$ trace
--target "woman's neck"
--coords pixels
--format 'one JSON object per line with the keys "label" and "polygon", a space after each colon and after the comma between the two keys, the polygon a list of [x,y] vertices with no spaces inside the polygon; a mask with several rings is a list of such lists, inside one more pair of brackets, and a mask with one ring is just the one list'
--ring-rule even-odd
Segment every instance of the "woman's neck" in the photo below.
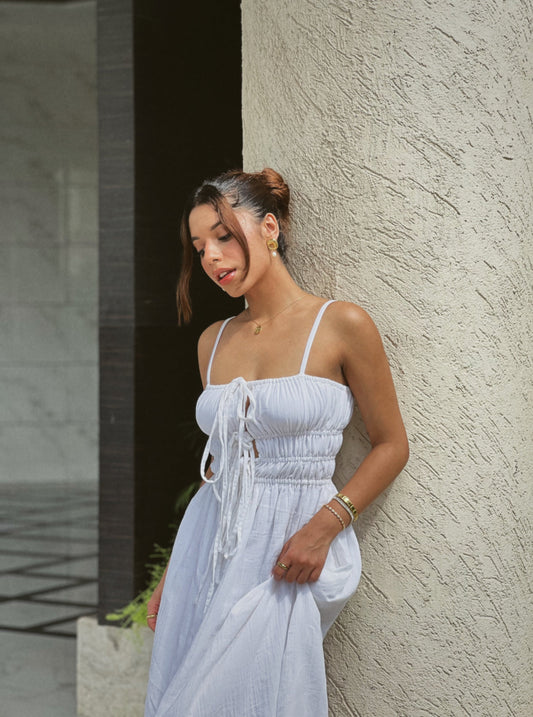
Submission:
{"label": "woman's neck", "polygon": [[279,266],[273,268],[245,294],[249,317],[257,321],[270,318],[307,293],[300,288],[292,278],[284,265],[280,262]]}

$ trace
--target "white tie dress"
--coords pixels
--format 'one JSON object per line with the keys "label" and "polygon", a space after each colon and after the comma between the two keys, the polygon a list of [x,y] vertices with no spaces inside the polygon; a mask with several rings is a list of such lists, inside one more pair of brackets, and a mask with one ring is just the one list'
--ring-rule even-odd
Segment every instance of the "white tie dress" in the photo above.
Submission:
{"label": "white tie dress", "polygon": [[361,564],[358,544],[352,528],[343,531],[334,538],[318,582],[301,584],[275,580],[271,573],[283,544],[338,492],[331,480],[344,429],[351,418],[354,400],[349,388],[335,381],[305,374],[313,339],[328,302],[323,303],[309,335],[299,373],[288,377],[247,381],[239,377],[227,384],[210,384],[212,362],[227,319],[219,331],[208,366],[207,384],[197,403],[197,421],[208,437],[204,458],[211,454],[213,478],[199,489],[187,508],[173,546],[158,615],[145,708],[146,717],[327,717],[328,709],[322,640],[360,580]]}

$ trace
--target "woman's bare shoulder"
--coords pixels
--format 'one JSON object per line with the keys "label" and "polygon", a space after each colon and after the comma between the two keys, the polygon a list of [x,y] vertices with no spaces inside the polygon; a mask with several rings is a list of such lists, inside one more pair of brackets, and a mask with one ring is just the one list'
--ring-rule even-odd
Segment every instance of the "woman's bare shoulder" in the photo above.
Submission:
{"label": "woman's bare shoulder", "polygon": [[223,320],[219,320],[208,326],[201,334],[198,340],[198,358],[200,370],[203,373],[204,368],[206,371],[209,360],[216,338],[221,327],[224,322]]}
{"label": "woman's bare shoulder", "polygon": [[377,330],[373,320],[364,308],[352,302],[339,300],[334,302],[329,309],[332,324],[337,328],[343,331],[356,332],[360,332]]}
{"label": "woman's bare shoulder", "polygon": [[370,315],[359,305],[346,301],[337,301],[330,308],[330,326],[336,340],[341,348],[341,353],[352,358],[374,357],[383,350],[382,340],[377,327]]}

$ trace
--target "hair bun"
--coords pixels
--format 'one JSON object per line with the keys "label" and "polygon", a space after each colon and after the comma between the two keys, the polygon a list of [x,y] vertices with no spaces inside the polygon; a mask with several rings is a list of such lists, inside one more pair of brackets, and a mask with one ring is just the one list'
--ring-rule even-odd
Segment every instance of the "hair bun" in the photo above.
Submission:
{"label": "hair bun", "polygon": [[264,168],[259,174],[276,200],[281,221],[284,225],[288,224],[289,216],[290,192],[289,187],[283,178],[278,172],[271,168]]}

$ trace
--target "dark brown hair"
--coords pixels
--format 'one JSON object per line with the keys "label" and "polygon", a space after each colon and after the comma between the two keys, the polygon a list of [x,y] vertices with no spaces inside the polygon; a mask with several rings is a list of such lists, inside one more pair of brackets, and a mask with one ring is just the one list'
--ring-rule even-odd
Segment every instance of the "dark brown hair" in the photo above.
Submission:
{"label": "dark brown hair", "polygon": [[193,208],[203,205],[210,205],[217,213],[220,222],[224,229],[234,237],[242,248],[245,259],[245,277],[249,269],[250,257],[247,241],[234,210],[240,208],[247,210],[260,222],[268,212],[276,217],[279,226],[278,249],[280,256],[284,257],[286,246],[286,235],[289,223],[290,190],[280,174],[269,168],[265,168],[261,172],[247,173],[240,170],[234,170],[226,172],[213,179],[204,181],[191,196],[186,205],[182,215],[180,233],[182,248],[182,262],[177,291],[178,320],[180,324],[188,323],[192,316],[192,309],[189,289],[194,263],[194,254],[189,225],[189,215]]}

